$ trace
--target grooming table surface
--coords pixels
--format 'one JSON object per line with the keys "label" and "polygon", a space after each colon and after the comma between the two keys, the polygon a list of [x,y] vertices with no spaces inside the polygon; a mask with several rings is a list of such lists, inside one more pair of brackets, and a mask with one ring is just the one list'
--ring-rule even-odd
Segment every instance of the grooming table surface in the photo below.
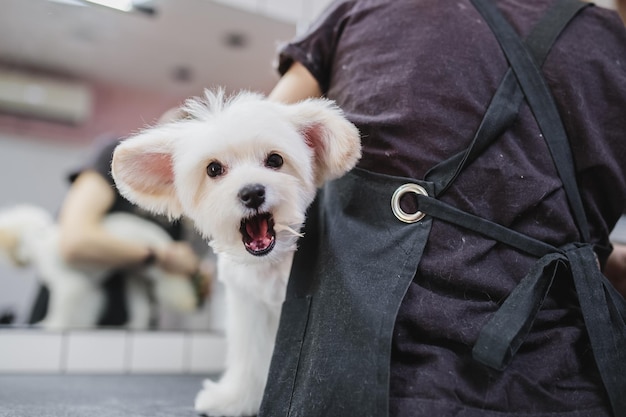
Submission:
{"label": "grooming table surface", "polygon": [[197,417],[193,404],[196,393],[200,390],[204,376],[196,375],[22,375],[5,375],[0,375],[0,417]]}

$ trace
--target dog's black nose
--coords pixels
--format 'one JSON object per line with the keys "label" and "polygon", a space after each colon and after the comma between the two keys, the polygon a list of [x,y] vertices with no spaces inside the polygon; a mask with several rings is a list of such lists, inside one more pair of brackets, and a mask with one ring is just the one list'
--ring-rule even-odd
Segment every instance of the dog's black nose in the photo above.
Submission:
{"label": "dog's black nose", "polygon": [[238,196],[241,202],[247,207],[253,209],[257,209],[264,203],[265,199],[265,187],[260,184],[252,184],[244,187],[239,191]]}

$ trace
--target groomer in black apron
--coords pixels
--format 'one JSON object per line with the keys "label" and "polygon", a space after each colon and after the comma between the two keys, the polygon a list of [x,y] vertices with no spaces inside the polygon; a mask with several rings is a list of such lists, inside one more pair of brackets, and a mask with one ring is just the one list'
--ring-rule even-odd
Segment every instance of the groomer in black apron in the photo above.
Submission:
{"label": "groomer in black apron", "polygon": [[291,275],[261,415],[319,417],[499,416],[626,417],[626,304],[599,271],[610,252],[608,234],[626,206],[626,30],[615,12],[567,0],[458,0],[365,0],[333,2],[308,32],[281,50],[279,69],[283,76],[270,98],[289,102],[322,94],[336,101],[362,133],[363,157],[357,169],[322,189],[310,212]]}

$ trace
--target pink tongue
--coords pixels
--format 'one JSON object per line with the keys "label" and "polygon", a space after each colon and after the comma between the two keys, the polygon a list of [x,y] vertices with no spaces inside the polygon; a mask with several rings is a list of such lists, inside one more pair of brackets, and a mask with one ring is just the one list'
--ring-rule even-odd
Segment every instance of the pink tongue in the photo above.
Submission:
{"label": "pink tongue", "polygon": [[257,218],[246,222],[246,231],[251,240],[245,245],[255,251],[259,251],[264,250],[272,244],[272,237],[268,234],[269,228],[268,220],[266,218],[258,217]]}
{"label": "pink tongue", "polygon": [[250,221],[246,222],[246,230],[250,237],[254,240],[260,240],[264,239],[267,235],[268,231],[268,223],[266,219],[258,219],[254,221]]}

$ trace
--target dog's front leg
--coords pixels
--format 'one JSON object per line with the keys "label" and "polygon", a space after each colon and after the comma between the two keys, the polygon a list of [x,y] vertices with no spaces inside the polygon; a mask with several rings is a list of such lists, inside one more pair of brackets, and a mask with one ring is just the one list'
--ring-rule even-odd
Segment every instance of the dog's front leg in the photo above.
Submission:
{"label": "dog's front leg", "polygon": [[251,416],[258,413],[265,386],[273,349],[280,311],[280,307],[268,305],[252,294],[226,282],[227,324],[227,357],[226,370],[218,382],[206,380],[203,388],[197,395],[195,405],[196,410],[210,416]]}
{"label": "dog's front leg", "polygon": [[91,328],[95,326],[104,306],[105,299],[99,284],[90,281],[88,276],[84,276],[69,270],[59,276],[55,276],[55,281],[50,280],[47,284],[50,291],[50,296],[47,314],[41,324],[44,328],[58,330],[76,328]]}
{"label": "dog's front leg", "polygon": [[131,276],[126,277],[124,284],[126,289],[126,302],[128,310],[128,320],[126,325],[129,329],[138,330],[144,330],[149,328],[152,312],[152,308],[149,296],[149,292],[148,283],[140,276]]}

